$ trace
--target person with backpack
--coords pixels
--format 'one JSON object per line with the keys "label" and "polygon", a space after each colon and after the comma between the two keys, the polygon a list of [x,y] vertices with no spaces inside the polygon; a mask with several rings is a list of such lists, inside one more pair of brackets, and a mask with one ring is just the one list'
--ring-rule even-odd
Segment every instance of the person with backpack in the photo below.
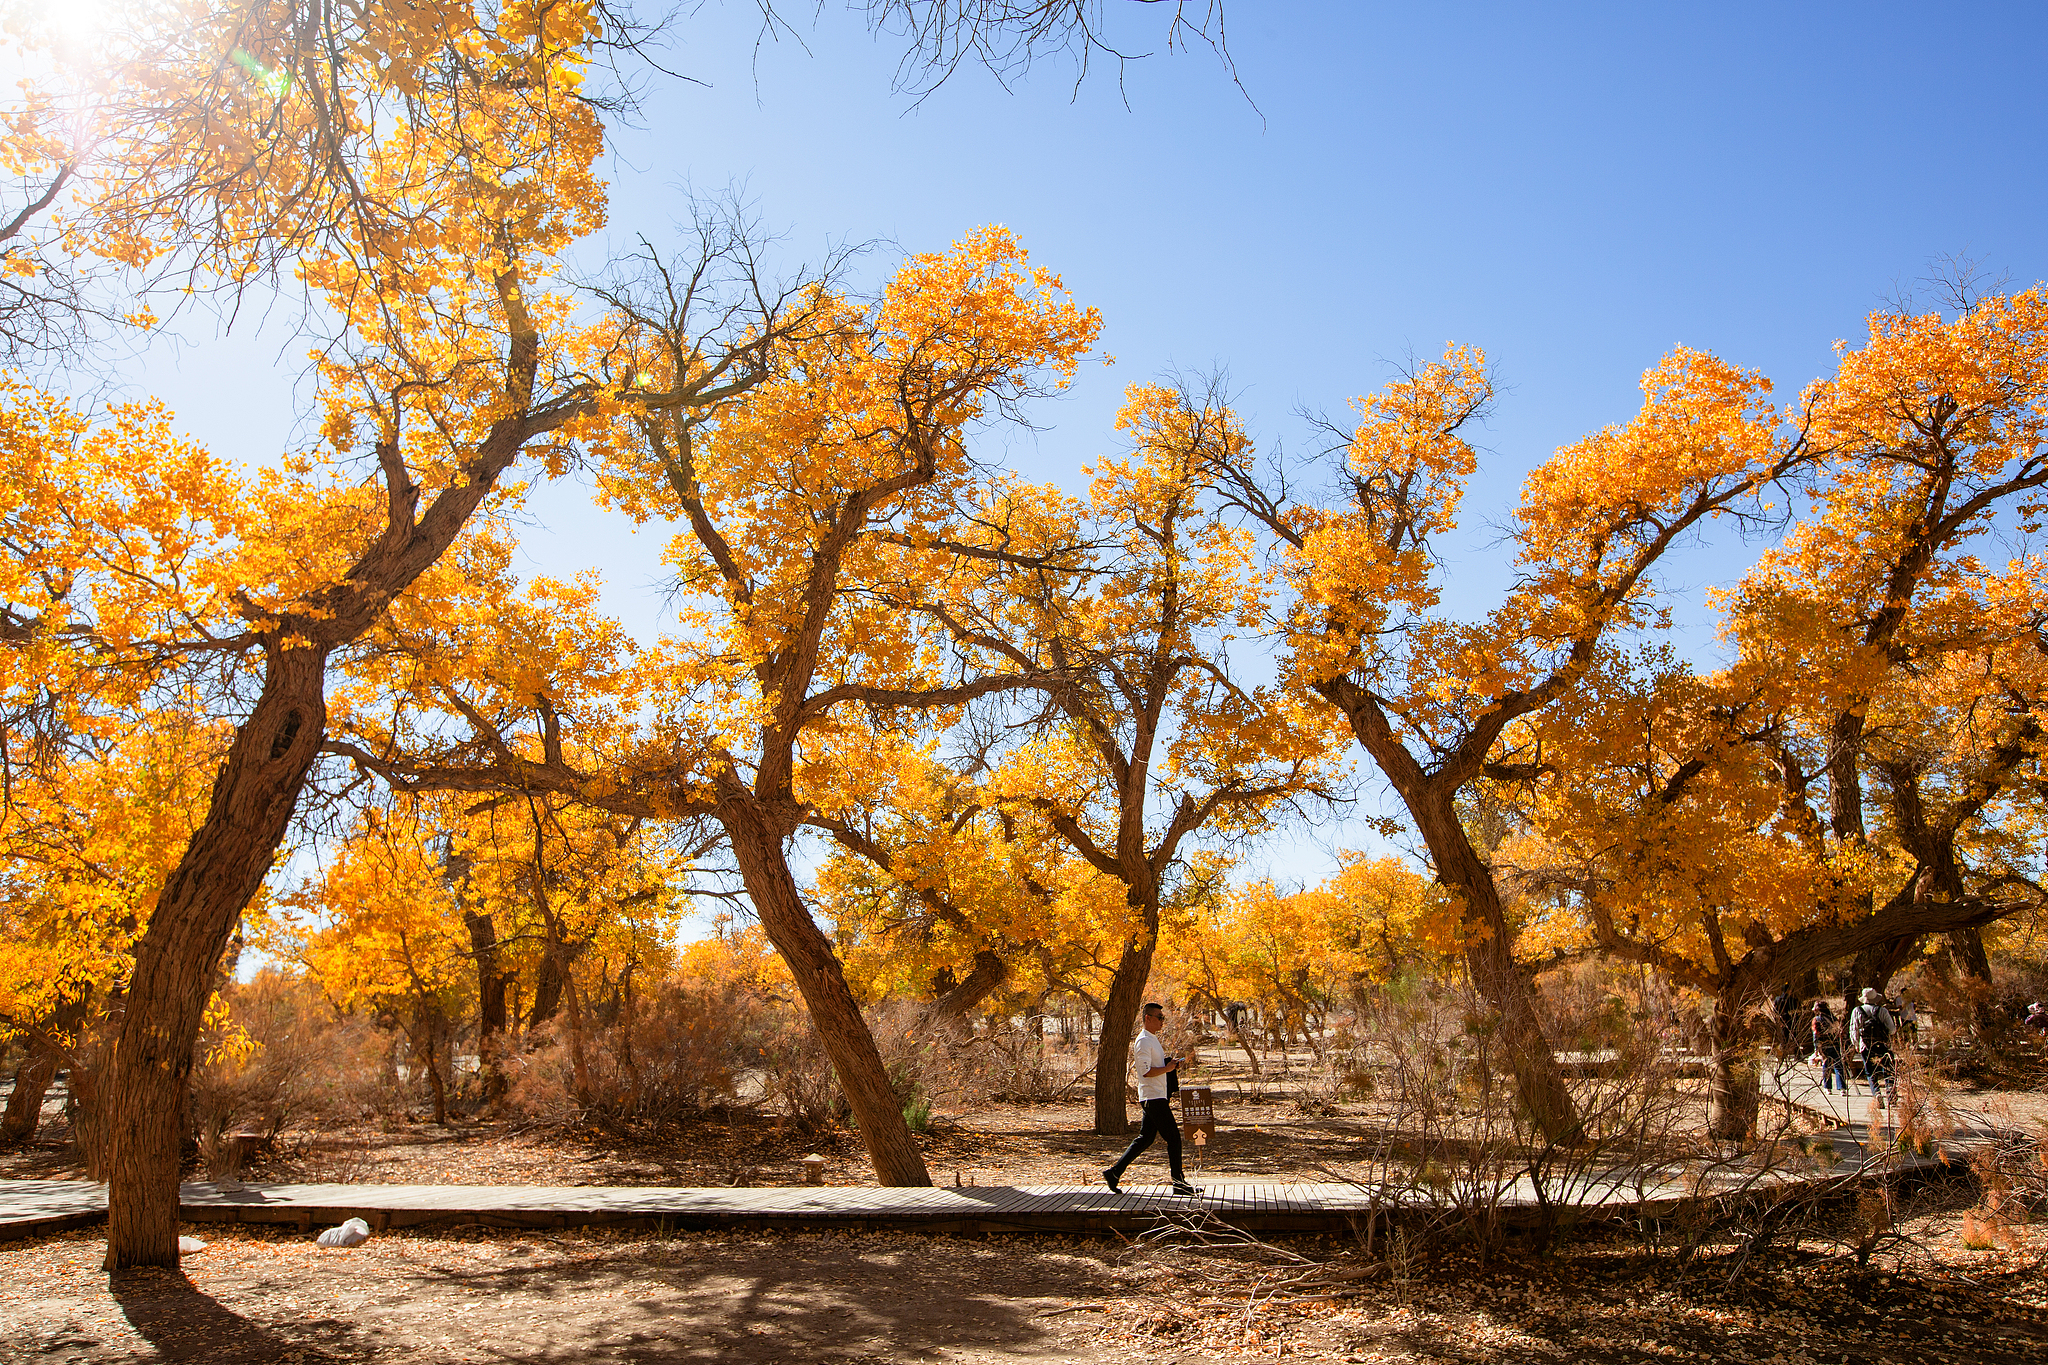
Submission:
{"label": "person with backpack", "polygon": [[1841,1025],[1825,999],[1816,999],[1813,1008],[1811,1026],[1814,1042],[1814,1055],[1819,1061],[1822,1069],[1824,1093],[1834,1091],[1838,1082],[1841,1093],[1850,1094],[1843,1057]]}
{"label": "person with backpack", "polygon": [[1895,1024],[1878,991],[1873,987],[1866,987],[1861,994],[1861,1003],[1852,1011],[1849,1022],[1850,1046],[1861,1054],[1866,1078],[1870,1083],[1873,1095],[1883,1100],[1887,1094],[1895,1095],[1894,1074],[1894,1058],[1891,1045]]}

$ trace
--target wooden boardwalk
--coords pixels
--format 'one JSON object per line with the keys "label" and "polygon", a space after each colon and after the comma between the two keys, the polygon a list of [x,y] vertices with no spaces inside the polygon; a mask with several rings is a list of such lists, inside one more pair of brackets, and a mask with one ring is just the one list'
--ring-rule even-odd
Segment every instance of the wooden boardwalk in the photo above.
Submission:
{"label": "wooden boardwalk", "polygon": [[[541,1229],[577,1226],[625,1226],[680,1230],[707,1229],[906,1230],[973,1233],[1140,1232],[1171,1219],[1215,1215],[1249,1231],[1300,1232],[1348,1229],[1355,1220],[1392,1209],[1390,1198],[1352,1184],[1261,1181],[1238,1178],[1209,1182],[1199,1197],[1175,1196],[1167,1185],[1126,1184],[1121,1194],[1094,1186],[684,1188],[680,1187],[569,1187],[228,1184],[189,1183],[181,1187],[181,1216],[185,1221],[291,1225],[305,1231],[361,1216],[375,1229],[473,1225]],[[91,1224],[105,1216],[105,1187],[81,1181],[0,1181],[0,1241]],[[1613,1188],[1591,1193],[1595,1203],[1634,1204],[1633,1194]]]}
{"label": "wooden boardwalk", "polygon": [[[360,1216],[375,1229],[466,1225],[535,1229],[612,1226],[675,1230],[731,1229],[880,1230],[975,1233],[1136,1233],[1168,1221],[1214,1216],[1250,1232],[1348,1231],[1366,1219],[1427,1213],[1455,1201],[1485,1201],[1505,1223],[1550,1216],[1562,1205],[1584,1216],[1653,1215],[1684,1204],[1840,1175],[1887,1160],[1907,1169],[1936,1166],[1940,1157],[1888,1157],[1889,1134],[1879,1118],[1878,1142],[1869,1142],[1870,1098],[1825,1095],[1804,1071],[1790,1070],[1766,1082],[1775,1095],[1840,1125],[1825,1135],[1841,1160],[1833,1167],[1802,1158],[1762,1173],[1738,1157],[1648,1172],[1629,1169],[1581,1170],[1538,1193],[1526,1175],[1437,1190],[1225,1176],[1207,1179],[1199,1197],[1176,1196],[1166,1185],[1129,1184],[1118,1194],[1099,1184],[912,1188],[794,1186],[761,1188],[444,1186],[194,1183],[181,1186],[181,1217],[186,1221],[289,1225],[306,1232]],[[105,1187],[82,1181],[0,1181],[0,1241],[99,1223],[105,1215]],[[1966,1121],[1955,1137],[1962,1146],[1983,1133]]]}
{"label": "wooden boardwalk", "polygon": [[[1198,1197],[1175,1196],[1167,1186],[1126,1185],[1120,1194],[1103,1187],[1060,1185],[910,1188],[797,1186],[756,1188],[435,1186],[190,1183],[181,1187],[181,1218],[186,1221],[289,1225],[305,1232],[360,1216],[374,1229],[472,1225],[534,1229],[611,1226],[672,1230],[732,1229],[899,1230],[965,1233],[1137,1233],[1172,1220],[1215,1217],[1250,1232],[1348,1231],[1372,1218],[1418,1214],[1478,1195],[1508,1223],[1544,1216],[1544,1205],[1526,1176],[1467,1190],[1380,1189],[1338,1182],[1288,1182],[1233,1178],[1209,1181]],[[1756,1186],[1758,1175],[1732,1163],[1720,1171],[1644,1175],[1632,1171],[1588,1172],[1545,1191],[1549,1205],[1571,1205],[1582,1215],[1641,1215]],[[105,1187],[81,1181],[0,1181],[0,1241],[97,1223],[105,1216]],[[1793,1172],[1772,1172],[1760,1178],[1773,1185],[1800,1178]]]}

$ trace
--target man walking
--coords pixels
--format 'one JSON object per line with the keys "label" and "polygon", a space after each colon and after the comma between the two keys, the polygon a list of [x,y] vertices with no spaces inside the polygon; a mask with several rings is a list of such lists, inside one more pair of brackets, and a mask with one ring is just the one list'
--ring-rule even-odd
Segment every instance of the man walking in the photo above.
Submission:
{"label": "man walking", "polygon": [[1895,1024],[1876,988],[1866,987],[1861,994],[1861,1004],[1852,1012],[1849,1024],[1851,1046],[1862,1054],[1865,1073],[1873,1094],[1882,1104],[1888,1097],[1895,1105],[1896,1099],[1891,1042]]}
{"label": "man walking", "polygon": [[1142,1012],[1142,1029],[1134,1043],[1132,1067],[1137,1076],[1137,1087],[1143,1115],[1141,1131],[1115,1163],[1101,1173],[1112,1192],[1120,1192],[1120,1179],[1128,1167],[1161,1136],[1165,1139],[1174,1193],[1184,1195],[1196,1195],[1200,1190],[1186,1181],[1183,1170],[1181,1135],[1168,1098],[1168,1076],[1177,1071],[1180,1059],[1167,1057],[1159,1034],[1165,1023],[1165,1010],[1159,1003],[1146,1003]]}

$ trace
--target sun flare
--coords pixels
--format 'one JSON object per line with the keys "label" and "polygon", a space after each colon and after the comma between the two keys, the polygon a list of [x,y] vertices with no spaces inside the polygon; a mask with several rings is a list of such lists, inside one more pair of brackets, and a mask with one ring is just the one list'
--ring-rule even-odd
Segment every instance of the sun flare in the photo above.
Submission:
{"label": "sun flare", "polygon": [[6,8],[26,12],[29,28],[40,30],[60,47],[73,48],[92,45],[109,31],[117,17],[115,11],[118,0],[16,0]]}

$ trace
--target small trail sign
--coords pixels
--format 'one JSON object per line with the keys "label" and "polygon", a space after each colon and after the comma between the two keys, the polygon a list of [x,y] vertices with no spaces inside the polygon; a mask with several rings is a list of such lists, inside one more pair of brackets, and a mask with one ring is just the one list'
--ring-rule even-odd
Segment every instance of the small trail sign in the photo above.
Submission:
{"label": "small trail sign", "polygon": [[1181,1123],[1184,1131],[1214,1136],[1215,1124],[1211,1088],[1207,1086],[1183,1086],[1178,1093],[1181,1103]]}

